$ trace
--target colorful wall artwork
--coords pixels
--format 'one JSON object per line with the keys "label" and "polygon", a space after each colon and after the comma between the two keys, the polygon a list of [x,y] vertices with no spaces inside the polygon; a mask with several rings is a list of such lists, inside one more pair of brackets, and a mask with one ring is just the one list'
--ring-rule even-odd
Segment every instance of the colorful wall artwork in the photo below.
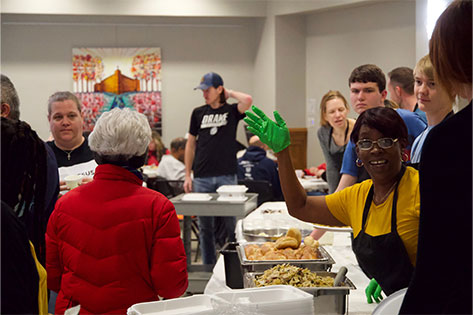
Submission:
{"label": "colorful wall artwork", "polygon": [[72,63],[73,90],[82,102],[82,111],[84,118],[84,131],[92,131],[96,121],[102,112],[108,111],[116,107],[122,108],[127,107],[132,108],[146,115],[152,129],[161,133],[162,127],[161,78],[161,57],[160,48],[73,48]]}

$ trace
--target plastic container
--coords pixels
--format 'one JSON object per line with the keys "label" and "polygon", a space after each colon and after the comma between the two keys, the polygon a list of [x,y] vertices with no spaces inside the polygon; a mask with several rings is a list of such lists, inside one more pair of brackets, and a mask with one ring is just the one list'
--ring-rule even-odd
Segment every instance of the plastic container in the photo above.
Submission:
{"label": "plastic container", "polygon": [[187,314],[202,315],[216,315],[218,314],[212,305],[210,295],[193,295],[193,296],[160,301],[133,304],[127,311],[127,315],[183,315]]}
{"label": "plastic container", "polygon": [[223,248],[220,251],[224,258],[225,273],[226,285],[233,289],[239,289],[243,288],[243,275],[240,262],[236,247],[240,244],[237,242],[230,242],[225,244]]}
{"label": "plastic container", "polygon": [[183,201],[208,201],[212,199],[212,197],[207,193],[186,193],[182,198]]}
{"label": "plastic container", "polygon": [[289,314],[308,315],[314,314],[313,303],[313,296],[310,294],[291,286],[281,286],[277,285],[268,287],[236,290],[229,292],[220,292],[215,294],[212,302],[215,308],[220,314],[224,313],[237,314],[252,313],[272,315],[285,315]]}
{"label": "plastic container", "polygon": [[224,199],[234,198],[235,199],[244,199],[245,197],[245,193],[248,189],[246,186],[242,185],[222,185],[216,190],[220,197]]}
{"label": "plastic container", "polygon": [[395,292],[381,301],[379,305],[375,308],[372,314],[374,315],[397,314],[399,313],[404,297],[407,291],[407,288],[405,288]]}

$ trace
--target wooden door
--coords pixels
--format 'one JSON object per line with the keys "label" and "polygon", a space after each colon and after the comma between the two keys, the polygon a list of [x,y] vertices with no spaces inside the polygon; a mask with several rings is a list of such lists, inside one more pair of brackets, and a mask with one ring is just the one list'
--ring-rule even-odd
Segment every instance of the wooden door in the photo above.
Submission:
{"label": "wooden door", "polygon": [[303,169],[307,168],[307,128],[289,128],[291,140],[291,144],[289,150],[295,169]]}

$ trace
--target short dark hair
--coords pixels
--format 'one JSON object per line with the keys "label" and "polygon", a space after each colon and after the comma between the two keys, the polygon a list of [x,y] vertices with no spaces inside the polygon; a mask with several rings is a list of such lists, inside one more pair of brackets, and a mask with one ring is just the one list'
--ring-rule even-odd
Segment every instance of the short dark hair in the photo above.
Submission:
{"label": "short dark hair", "polygon": [[386,137],[390,137],[394,139],[398,138],[402,148],[406,147],[408,143],[408,133],[407,128],[403,120],[396,111],[390,108],[382,107],[376,107],[364,111],[357,119],[351,135],[351,140],[355,145],[359,139],[359,133],[362,126],[365,125],[373,129],[376,129]]}
{"label": "short dark hair", "polygon": [[456,84],[461,83],[472,84],[472,0],[454,0],[440,16],[437,21],[429,43],[429,53],[431,61],[438,76],[438,80],[448,91],[452,92]]}
{"label": "short dark hair", "polygon": [[388,73],[388,76],[391,82],[394,86],[399,86],[406,92],[410,95],[414,95],[414,80],[413,69],[412,69],[408,67],[399,67],[394,69]]}
{"label": "short dark hair", "polygon": [[185,149],[186,143],[187,141],[188,140],[182,137],[178,137],[178,138],[173,139],[170,145],[171,149],[172,150],[176,150],[176,151],[180,149]]}
{"label": "short dark hair", "polygon": [[385,75],[381,69],[377,66],[373,64],[366,64],[356,67],[352,72],[349,78],[349,85],[356,82],[360,82],[364,83],[373,82],[377,84],[380,92],[384,91],[386,87],[386,80]]}
{"label": "short dark hair", "polygon": [[16,90],[13,84],[9,78],[1,73],[1,104],[8,104],[10,107],[10,113],[8,118],[14,120],[19,120],[20,116],[19,106],[20,106],[19,98]]}
{"label": "short dark hair", "polygon": [[63,102],[67,100],[71,100],[75,103],[79,113],[81,113],[81,103],[77,96],[71,92],[67,91],[58,91],[60,92],[56,92],[49,97],[48,102],[48,115],[51,115],[52,105],[52,103],[57,102]]}

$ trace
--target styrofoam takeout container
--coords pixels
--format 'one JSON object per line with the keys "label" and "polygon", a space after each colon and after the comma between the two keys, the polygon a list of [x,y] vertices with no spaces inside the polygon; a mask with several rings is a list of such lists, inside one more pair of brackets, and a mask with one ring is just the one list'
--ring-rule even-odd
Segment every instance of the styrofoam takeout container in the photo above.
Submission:
{"label": "styrofoam takeout container", "polygon": [[244,199],[245,197],[245,193],[248,189],[246,186],[242,185],[222,185],[216,190],[220,197],[221,197],[225,199],[233,198],[238,199]]}
{"label": "styrofoam takeout container", "polygon": [[273,315],[284,314],[305,314],[310,315],[314,314],[313,309],[313,296],[310,294],[292,286],[274,285],[275,286],[256,288],[242,289],[225,292],[218,292],[212,296],[216,298],[213,301],[215,308],[221,312],[225,312],[225,306],[230,307],[233,312],[248,313],[252,313]]}
{"label": "styrofoam takeout container", "polygon": [[183,201],[208,201],[212,199],[212,195],[211,197],[208,193],[186,193],[182,198]]}
{"label": "styrofoam takeout container", "polygon": [[208,295],[192,295],[194,296],[159,301],[133,304],[127,311],[127,315],[183,315],[187,314],[202,315],[217,315],[218,313],[214,309],[211,302],[211,297]]}

